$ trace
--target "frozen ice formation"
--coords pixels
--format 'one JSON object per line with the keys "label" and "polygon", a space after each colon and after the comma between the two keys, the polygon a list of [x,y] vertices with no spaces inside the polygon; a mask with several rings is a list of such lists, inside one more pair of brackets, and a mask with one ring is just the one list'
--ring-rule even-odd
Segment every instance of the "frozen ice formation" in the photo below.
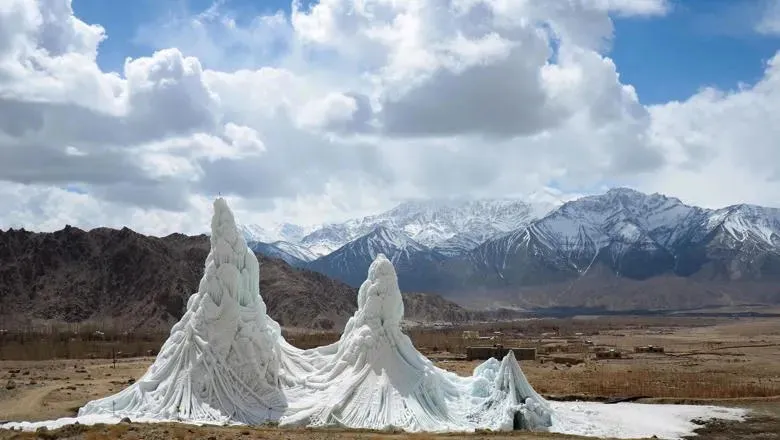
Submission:
{"label": "frozen ice formation", "polygon": [[435,367],[432,362],[417,351],[400,327],[404,310],[396,273],[392,263],[381,253],[370,266],[367,280],[361,285],[358,295],[358,309],[348,323],[338,343],[312,350],[299,351],[284,349],[285,356],[298,361],[285,364],[299,365],[316,363],[319,367],[309,369],[308,374],[298,368],[296,379],[283,386],[290,405],[280,421],[280,425],[336,425],[353,428],[385,429],[394,428],[415,432],[472,431],[476,429],[508,430],[517,429],[543,430],[552,425],[552,412],[547,402],[531,388],[511,352],[500,362],[493,358],[476,368],[474,376],[465,378]]}
{"label": "frozen ice formation", "polygon": [[532,389],[511,351],[502,361],[491,359],[476,368],[472,377],[462,377],[441,369],[416,350],[408,336],[401,331],[404,308],[393,264],[382,254],[377,256],[358,292],[358,308],[336,344],[302,351],[283,340],[279,325],[269,317],[259,291],[259,264],[246,244],[225,201],[219,197],[214,204],[210,252],[198,291],[190,297],[184,317],[173,327],[156,360],[140,380],[118,394],[87,403],[79,412],[79,417],[105,416],[201,422],[260,424],[270,420],[285,425],[328,426],[432,432],[517,429],[544,430],[551,426],[553,412],[547,402]]}
{"label": "frozen ice formation", "polygon": [[259,293],[259,272],[258,261],[238,231],[234,218],[224,199],[215,200],[212,222],[211,247],[198,291],[189,298],[186,313],[172,329],[153,364],[139,380],[118,394],[90,402],[80,409],[79,416],[99,414],[172,420],[194,420],[220,423],[225,421],[255,424],[278,419],[288,406],[280,387],[279,371],[280,361],[279,341],[282,336],[278,324],[266,315],[266,307]]}

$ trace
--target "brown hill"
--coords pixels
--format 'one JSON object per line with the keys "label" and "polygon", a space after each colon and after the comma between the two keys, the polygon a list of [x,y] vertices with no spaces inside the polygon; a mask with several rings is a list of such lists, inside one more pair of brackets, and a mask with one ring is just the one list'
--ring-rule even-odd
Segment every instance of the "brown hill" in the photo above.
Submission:
{"label": "brown hill", "polygon": [[[88,232],[68,226],[62,230],[51,233],[37,233],[21,230],[0,231],[0,329],[14,329],[41,324],[83,323],[118,331],[153,331],[166,330],[181,317],[188,297],[197,289],[209,248],[208,237],[173,234],[166,237],[152,237],[143,235],[126,228],[119,230],[99,228]],[[260,290],[268,308],[269,315],[287,327],[333,330],[341,328],[356,309],[356,289],[315,272],[294,268],[281,260],[258,255],[260,266]],[[468,316],[459,306],[434,295],[413,298],[407,318],[417,321],[439,321]]]}
{"label": "brown hill", "polygon": [[437,295],[420,293],[409,293],[404,295],[404,308],[406,320],[421,323],[446,322],[452,323],[465,322],[473,319],[473,313],[466,310],[456,304]]}
{"label": "brown hill", "polygon": [[469,308],[510,306],[528,309],[567,308],[587,308],[611,311],[652,310],[681,310],[751,304],[780,304],[780,288],[777,284],[750,281],[734,282],[669,275],[664,275],[642,280],[634,280],[616,275],[601,265],[596,264],[584,275],[576,279],[548,284],[497,289],[486,292],[476,290],[462,291],[449,296]]}

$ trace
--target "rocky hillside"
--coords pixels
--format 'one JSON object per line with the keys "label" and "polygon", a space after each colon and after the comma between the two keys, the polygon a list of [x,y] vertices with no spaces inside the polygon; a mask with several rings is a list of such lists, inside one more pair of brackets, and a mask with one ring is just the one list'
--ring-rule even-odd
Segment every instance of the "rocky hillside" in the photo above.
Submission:
{"label": "rocky hillside", "polygon": [[[176,234],[161,238],[145,236],[126,228],[119,230],[100,228],[88,232],[71,227],[52,233],[37,233],[21,230],[0,231],[0,328],[13,329],[42,322],[61,323],[90,323],[119,330],[166,330],[182,316],[188,296],[198,288],[209,246],[208,236],[203,235],[194,237]],[[356,309],[356,289],[318,273],[292,267],[282,260],[258,255],[261,266],[260,290],[271,316],[287,327],[327,329],[340,329]],[[462,308],[434,296],[415,297],[413,311],[427,320],[442,321],[436,311],[444,303],[445,316],[459,316],[451,311]],[[413,320],[420,320],[415,316],[408,316]]]}
{"label": "rocky hillside", "polygon": [[405,315],[408,321],[420,323],[449,322],[464,322],[472,320],[477,314],[466,310],[456,304],[437,295],[418,293],[409,293],[403,295]]}

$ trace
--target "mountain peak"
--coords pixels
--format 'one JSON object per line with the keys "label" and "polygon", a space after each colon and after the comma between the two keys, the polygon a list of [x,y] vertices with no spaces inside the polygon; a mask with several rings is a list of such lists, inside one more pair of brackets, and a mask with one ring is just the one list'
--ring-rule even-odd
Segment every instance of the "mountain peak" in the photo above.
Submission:
{"label": "mountain peak", "polygon": [[607,191],[607,195],[618,195],[643,196],[648,196],[644,193],[629,187],[615,187],[611,188]]}
{"label": "mountain peak", "polygon": [[[341,224],[326,225],[303,238],[301,243],[319,255],[325,255],[347,243],[371,233],[381,226],[390,232],[384,234],[390,242],[405,242],[409,239],[428,248],[433,248],[443,244],[454,237],[459,236],[467,242],[481,243],[491,237],[527,226],[533,221],[540,218],[552,210],[556,205],[543,202],[528,203],[522,200],[503,198],[474,200],[454,199],[408,200],[392,209],[377,215],[351,220]],[[402,234],[404,238],[395,234]]]}
{"label": "mountain peak", "polygon": [[723,209],[730,214],[734,214],[748,216],[780,216],[780,209],[777,208],[765,207],[757,205],[744,203],[729,206]]}
{"label": "mountain peak", "polygon": [[[403,232],[396,229],[380,224],[374,226],[368,233],[342,246],[334,251],[311,262],[308,267],[331,276],[354,286],[358,286],[362,283],[365,271],[378,256],[383,254],[394,264],[405,269],[408,277],[423,279],[433,272],[436,264],[445,259],[444,255],[421,244],[408,236]],[[409,283],[414,284],[415,280],[406,279]]]}
{"label": "mountain peak", "polygon": [[630,211],[632,215],[643,215],[642,212],[672,209],[676,207],[684,207],[688,209],[693,209],[693,207],[687,206],[678,199],[658,193],[648,194],[631,188],[623,187],[617,187],[608,190],[606,193],[587,196],[566,202],[563,206],[561,210],[565,212],[573,210],[605,211],[626,210]]}
{"label": "mountain peak", "polygon": [[363,237],[365,239],[380,246],[388,246],[399,249],[412,248],[416,250],[422,250],[427,248],[406,235],[402,232],[392,229],[382,225],[378,225],[368,234]]}

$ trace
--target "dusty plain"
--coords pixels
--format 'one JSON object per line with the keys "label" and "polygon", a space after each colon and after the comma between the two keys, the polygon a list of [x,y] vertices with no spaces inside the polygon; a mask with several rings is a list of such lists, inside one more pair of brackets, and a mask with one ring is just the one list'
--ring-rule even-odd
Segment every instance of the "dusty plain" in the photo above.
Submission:
{"label": "dusty plain", "polygon": [[[533,386],[547,398],[563,400],[593,400],[628,399],[646,403],[712,404],[743,407],[753,411],[746,423],[714,422],[703,424],[696,439],[780,439],[780,318],[720,317],[612,317],[582,316],[574,318],[533,320],[471,326],[467,329],[479,331],[482,339],[463,339],[463,328],[413,329],[410,334],[418,348],[443,368],[468,376],[481,360],[465,360],[465,346],[499,344],[508,347],[534,347],[538,349],[537,361],[522,361],[522,367]],[[95,348],[69,349],[76,356],[92,350],[87,359],[62,359],[20,360],[45,357],[45,337],[29,338],[23,343],[0,336],[0,421],[43,420],[73,415],[87,401],[119,391],[143,374],[153,360],[152,356],[130,357],[139,354],[128,348],[113,362],[112,356],[123,344],[115,341],[110,350]],[[463,435],[412,435],[400,433],[320,429],[283,429],[272,426],[250,427],[211,427],[176,424],[125,424],[110,426],[74,426],[35,434],[0,429],[0,439],[62,438],[83,439],[241,439],[256,438],[279,439],[427,439],[431,438],[550,439],[576,438],[552,434],[514,433]],[[292,337],[301,346],[329,342],[338,336],[333,334],[311,334]],[[137,351],[150,344],[127,344]],[[664,352],[641,352],[651,345]]]}

